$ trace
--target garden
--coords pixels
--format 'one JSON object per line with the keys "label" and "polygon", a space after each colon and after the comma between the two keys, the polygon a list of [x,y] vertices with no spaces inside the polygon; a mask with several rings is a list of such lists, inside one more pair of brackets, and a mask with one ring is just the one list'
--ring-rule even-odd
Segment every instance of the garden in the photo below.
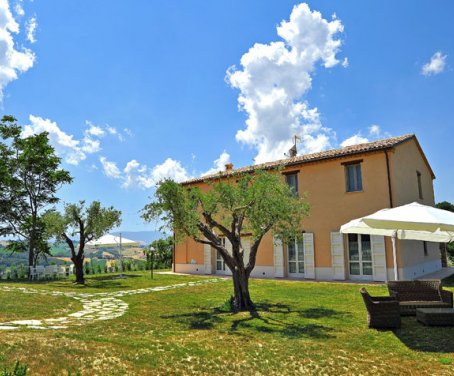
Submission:
{"label": "garden", "polygon": [[[167,274],[156,274],[152,280],[146,271],[125,272],[126,278],[116,278],[115,274],[86,275],[86,286],[73,285],[72,279],[31,283],[5,282],[0,287],[2,306],[0,322],[44,320],[57,317],[67,317],[83,308],[84,302],[73,298],[79,294],[86,296],[112,296],[128,305],[122,315],[108,319],[72,321],[60,328],[34,328],[30,325],[11,330],[2,330],[1,341],[0,369],[12,370],[15,364],[28,367],[29,374],[101,375],[150,374],[254,374],[285,375],[301,374],[316,375],[333,374],[340,375],[363,374],[392,375],[410,374],[425,375],[443,375],[454,373],[454,327],[428,327],[416,322],[415,317],[403,317],[402,328],[395,330],[376,330],[367,328],[366,311],[359,292],[359,284],[264,280],[250,280],[251,295],[256,305],[256,311],[232,313],[227,299],[232,293],[231,279]],[[387,295],[386,286],[375,284],[366,287],[374,295]],[[445,286],[453,292],[454,279],[444,281]]]}

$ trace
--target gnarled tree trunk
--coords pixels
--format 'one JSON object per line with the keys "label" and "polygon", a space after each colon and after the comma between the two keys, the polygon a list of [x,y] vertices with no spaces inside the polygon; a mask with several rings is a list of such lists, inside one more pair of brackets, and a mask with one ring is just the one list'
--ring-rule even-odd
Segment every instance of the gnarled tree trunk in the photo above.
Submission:
{"label": "gnarled tree trunk", "polygon": [[249,277],[246,272],[237,269],[237,270],[232,271],[232,276],[234,288],[234,294],[232,302],[233,308],[236,311],[240,311],[251,310],[255,307],[251,299],[249,291]]}
{"label": "gnarled tree trunk", "polygon": [[84,258],[83,256],[81,257],[76,256],[76,257],[70,259],[73,261],[75,267],[76,281],[77,284],[85,284],[84,273],[83,266],[84,268]]}

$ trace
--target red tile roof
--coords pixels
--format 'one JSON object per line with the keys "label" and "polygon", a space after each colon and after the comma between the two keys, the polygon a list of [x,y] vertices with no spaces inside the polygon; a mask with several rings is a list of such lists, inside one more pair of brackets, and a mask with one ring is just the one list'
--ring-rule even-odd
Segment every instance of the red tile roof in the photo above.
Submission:
{"label": "red tile roof", "polygon": [[191,179],[181,183],[184,185],[206,181],[217,178],[221,178],[233,175],[252,172],[258,169],[262,169],[266,170],[278,167],[284,167],[306,163],[343,157],[393,148],[399,144],[416,137],[413,133],[401,136],[379,140],[372,142],[359,144],[350,146],[297,156],[290,158],[243,167],[226,171],[222,171],[212,174]]}

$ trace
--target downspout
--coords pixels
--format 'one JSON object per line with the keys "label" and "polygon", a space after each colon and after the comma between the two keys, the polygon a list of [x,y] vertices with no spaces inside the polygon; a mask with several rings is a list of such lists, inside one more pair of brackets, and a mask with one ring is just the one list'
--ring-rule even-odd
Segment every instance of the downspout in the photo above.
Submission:
{"label": "downspout", "polygon": [[390,208],[394,207],[393,206],[392,190],[390,174],[389,156],[388,155],[387,150],[384,150],[385,155],[386,159],[387,176],[388,188],[389,198]]}

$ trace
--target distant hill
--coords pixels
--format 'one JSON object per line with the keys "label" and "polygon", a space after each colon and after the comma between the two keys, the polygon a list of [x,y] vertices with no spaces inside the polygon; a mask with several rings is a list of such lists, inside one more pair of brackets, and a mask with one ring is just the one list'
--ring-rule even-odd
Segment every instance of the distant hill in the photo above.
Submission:
{"label": "distant hill", "polygon": [[[142,242],[146,244],[148,244],[155,240],[166,237],[167,236],[157,231],[122,231],[121,233],[122,237],[132,240]],[[120,235],[120,232],[112,232],[113,235],[118,236]]]}

